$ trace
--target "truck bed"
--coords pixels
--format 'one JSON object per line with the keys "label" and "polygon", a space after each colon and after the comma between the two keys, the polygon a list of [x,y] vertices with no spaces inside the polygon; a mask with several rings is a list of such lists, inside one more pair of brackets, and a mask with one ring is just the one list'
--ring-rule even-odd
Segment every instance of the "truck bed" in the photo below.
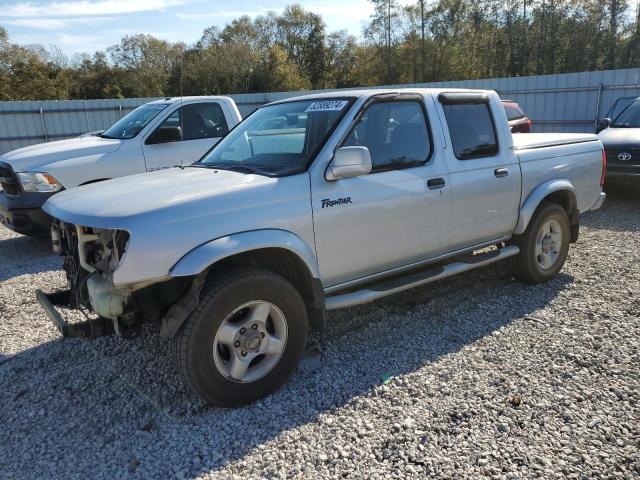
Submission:
{"label": "truck bed", "polygon": [[598,141],[598,137],[594,134],[584,133],[518,133],[512,135],[515,150],[522,150],[556,146],[563,145]]}

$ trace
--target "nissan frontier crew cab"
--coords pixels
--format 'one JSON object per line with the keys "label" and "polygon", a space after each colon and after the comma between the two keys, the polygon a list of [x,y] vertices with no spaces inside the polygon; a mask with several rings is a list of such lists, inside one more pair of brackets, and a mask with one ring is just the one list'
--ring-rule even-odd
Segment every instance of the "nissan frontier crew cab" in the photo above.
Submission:
{"label": "nissan frontier crew cab", "polygon": [[[347,91],[305,96],[268,104],[247,117],[195,165],[127,177],[62,192],[46,202],[43,209],[56,219],[52,232],[54,249],[63,256],[71,291],[36,294],[42,305],[64,334],[126,333],[143,322],[157,323],[161,334],[172,338],[177,368],[194,391],[212,405],[237,406],[260,398],[279,388],[294,371],[304,349],[308,328],[323,328],[327,311],[364,303],[508,258],[515,278],[533,284],[549,281],[562,269],[571,243],[577,241],[580,213],[599,208],[603,201],[603,147],[593,134],[511,134],[500,99],[494,91],[419,89]],[[90,310],[98,316],[84,324],[71,325],[60,315],[59,304]]]}
{"label": "nissan frontier crew cab", "polygon": [[0,223],[13,230],[23,234],[49,233],[52,219],[41,210],[42,204],[52,195],[62,190],[107,179],[191,163],[199,159],[223,136],[241,120],[240,115],[234,101],[227,97],[184,97],[159,100],[144,104],[126,115],[107,130],[98,134],[40,144],[15,150],[0,156]]}

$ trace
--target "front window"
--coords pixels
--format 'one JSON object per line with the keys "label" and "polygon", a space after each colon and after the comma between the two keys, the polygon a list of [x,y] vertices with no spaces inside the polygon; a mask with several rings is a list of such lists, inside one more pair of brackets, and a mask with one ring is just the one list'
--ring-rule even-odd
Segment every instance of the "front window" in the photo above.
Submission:
{"label": "front window", "polygon": [[372,172],[380,172],[414,167],[425,164],[431,152],[431,144],[426,119],[420,102],[414,100],[373,103],[363,114],[346,139],[342,146],[364,146],[368,148],[372,161]]}
{"label": "front window", "polygon": [[611,126],[617,128],[640,128],[640,98],[632,103],[624,110],[620,114],[615,121]]}
{"label": "front window", "polygon": [[351,105],[352,99],[330,99],[328,100],[317,100],[295,101],[262,107],[241,123],[210,151],[197,165],[276,176],[290,175],[304,172],[315,156]]}
{"label": "front window", "polygon": [[104,132],[100,136],[104,138],[117,139],[130,139],[134,137],[152,120],[164,109],[169,105],[165,103],[153,103],[143,105],[130,112]]}

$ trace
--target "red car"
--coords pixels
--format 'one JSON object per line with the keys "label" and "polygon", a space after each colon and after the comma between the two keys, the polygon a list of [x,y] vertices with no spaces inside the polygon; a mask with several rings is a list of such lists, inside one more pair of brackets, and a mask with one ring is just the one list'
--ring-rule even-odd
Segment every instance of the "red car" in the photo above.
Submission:
{"label": "red car", "polygon": [[532,123],[521,108],[516,102],[509,100],[502,100],[507,116],[509,125],[512,133],[530,133],[531,131]]}

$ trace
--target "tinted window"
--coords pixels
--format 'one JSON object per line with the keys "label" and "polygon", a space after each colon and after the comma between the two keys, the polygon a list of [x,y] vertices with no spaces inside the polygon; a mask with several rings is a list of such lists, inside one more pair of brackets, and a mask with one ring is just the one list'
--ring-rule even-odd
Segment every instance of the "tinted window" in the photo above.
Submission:
{"label": "tinted window", "polygon": [[220,106],[216,103],[197,103],[183,106],[175,111],[161,124],[159,128],[166,127],[182,127],[184,141],[192,140],[221,137],[228,133],[228,127],[224,115]]}
{"label": "tinted window", "polygon": [[612,119],[615,120],[618,115],[637,98],[635,97],[624,97],[617,99],[611,108],[607,116]]}
{"label": "tinted window", "polygon": [[497,155],[498,147],[493,119],[490,112],[488,104],[482,103],[467,104],[463,103],[456,103],[443,105],[454,152],[457,158],[463,160]]}
{"label": "tinted window", "polygon": [[423,110],[420,104],[416,101],[399,101],[393,102],[375,103],[369,107],[354,127],[342,146],[364,146],[369,149],[372,160],[372,171],[376,172],[406,168],[422,164],[428,159],[431,148],[429,135]]}
{"label": "tinted window", "polygon": [[625,109],[621,112],[611,126],[617,128],[640,128],[640,99],[633,102]]}
{"label": "tinted window", "polygon": [[184,132],[183,136],[184,140],[189,140],[222,137],[228,133],[228,126],[223,111],[219,104],[215,103],[196,103],[182,107],[182,111],[184,118],[182,119]]}
{"label": "tinted window", "polygon": [[508,120],[513,120],[517,119],[522,118],[524,117],[524,113],[517,105],[511,104],[503,104],[507,115]]}

